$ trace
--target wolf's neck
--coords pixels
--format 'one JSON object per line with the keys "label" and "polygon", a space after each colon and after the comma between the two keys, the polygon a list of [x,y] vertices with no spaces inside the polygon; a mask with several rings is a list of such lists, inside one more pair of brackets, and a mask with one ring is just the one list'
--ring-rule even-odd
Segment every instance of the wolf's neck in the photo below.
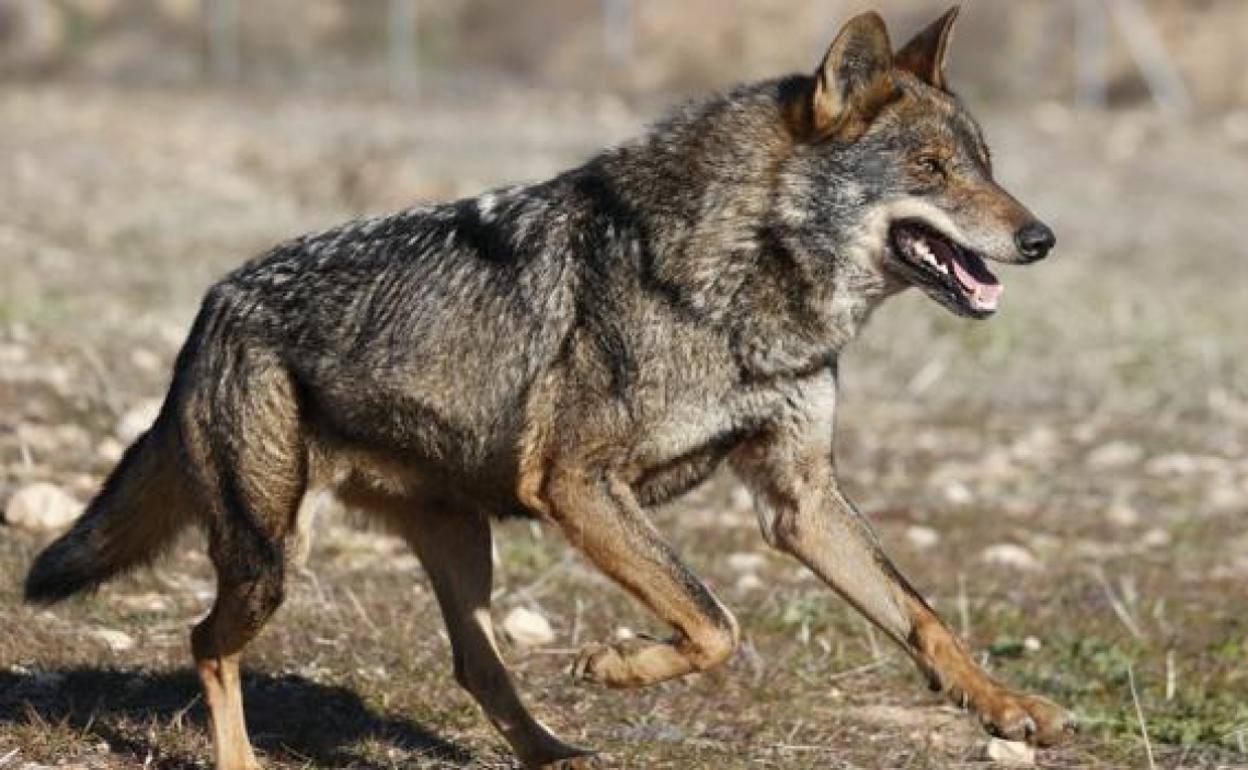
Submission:
{"label": "wolf's neck", "polygon": [[794,147],[784,121],[779,82],[760,84],[685,110],[647,136],[602,157],[602,168],[644,223],[645,250],[651,255],[650,276],[685,306],[732,330],[746,365],[762,376],[808,369],[832,358],[855,334],[880,299],[879,286],[823,255],[809,253],[784,223],[785,214],[775,211],[778,173]]}
{"label": "wolf's neck", "polygon": [[686,107],[643,137],[601,156],[599,165],[642,224],[638,234],[651,258],[651,277],[680,298],[683,304],[717,318],[733,312],[732,303],[741,286],[757,269],[762,237],[770,215],[776,171],[790,150],[792,141],[782,120],[778,87],[772,82],[747,87],[711,101]]}

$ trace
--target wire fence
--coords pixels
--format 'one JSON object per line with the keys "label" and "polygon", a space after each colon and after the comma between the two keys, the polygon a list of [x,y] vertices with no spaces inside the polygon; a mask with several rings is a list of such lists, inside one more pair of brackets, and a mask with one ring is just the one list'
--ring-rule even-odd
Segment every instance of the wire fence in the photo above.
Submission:
{"label": "wire fence", "polygon": [[[284,74],[292,77],[352,70],[357,80],[410,97],[455,77],[454,73],[526,79],[536,85],[602,86],[623,90],[692,90],[769,72],[774,63],[813,57],[836,23],[862,4],[829,0],[693,0],[676,4],[655,0],[391,0],[310,0],[282,3],[248,4],[238,0],[129,0],[149,19],[89,18],[87,12],[70,13],[69,48],[88,53],[97,37],[149,34],[156,48],[177,49],[162,60],[199,59],[182,69],[220,84],[247,84],[263,77],[280,80],[274,61],[288,54]],[[1203,103],[1244,103],[1248,93],[1237,78],[1219,94],[1192,87],[1209,81],[1208,72],[1238,73],[1248,64],[1243,55],[1248,3],[1232,0],[1180,5],[1144,0],[1013,0],[1009,3],[973,3],[962,23],[976,43],[960,46],[956,60],[970,58],[961,79],[989,95],[1023,86],[1028,93],[1067,99],[1088,107],[1106,107],[1127,96],[1147,99],[1170,113],[1184,115]],[[6,7],[53,13],[85,4],[86,0],[0,0],[0,52],[3,48]],[[942,0],[890,0],[884,9],[912,24],[940,9]],[[1191,59],[1211,56],[1205,38],[1230,38],[1218,48],[1239,59],[1193,67]],[[160,14],[174,15],[176,23],[162,23]],[[73,62],[75,50],[62,57]]]}

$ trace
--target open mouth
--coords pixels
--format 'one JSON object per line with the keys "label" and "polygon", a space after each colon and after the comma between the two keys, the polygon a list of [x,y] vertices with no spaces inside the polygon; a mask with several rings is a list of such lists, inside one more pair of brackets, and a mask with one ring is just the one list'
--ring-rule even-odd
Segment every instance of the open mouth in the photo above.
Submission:
{"label": "open mouth", "polygon": [[906,220],[894,223],[890,232],[893,255],[906,269],[908,279],[953,304],[955,308],[971,315],[986,316],[997,310],[1003,287],[996,277],[990,272],[981,256],[955,242],[924,223],[916,220]]}

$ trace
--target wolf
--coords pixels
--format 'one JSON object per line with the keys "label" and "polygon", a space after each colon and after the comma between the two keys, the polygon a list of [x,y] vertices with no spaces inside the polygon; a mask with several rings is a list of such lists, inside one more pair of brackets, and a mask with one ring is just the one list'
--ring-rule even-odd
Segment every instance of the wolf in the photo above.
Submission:
{"label": "wolf", "polygon": [[654,129],[548,181],[358,221],[286,242],[232,272],[208,291],[174,367],[169,391],[155,423],[126,452],[82,517],[36,559],[24,585],[27,600],[47,604],[88,589],[159,554],[188,524],[202,528],[217,577],[216,601],[190,638],[208,709],[217,770],[259,767],[244,726],[240,654],[282,602],[284,578],[310,527],[313,494],[332,489],[348,506],[373,514],[407,539],[426,570],[449,632],[455,674],[526,768],[584,768],[601,762],[592,751],[564,743],[528,712],[505,668],[490,620],[492,519],[528,515],[550,526],[672,629],[671,637],[592,644],[576,659],[575,675],[607,687],[636,688],[719,666],[733,654],[740,632],[733,614],[683,562],[652,523],[647,511],[688,491],[724,464],[752,491],[764,540],[800,561],[905,650],[933,687],[976,714],[991,734],[1044,746],[1061,741],[1076,727],[1069,711],[993,679],[886,557],[877,538],[836,481],[832,438],[840,353],[882,301],[913,286],[961,317],[987,318],[998,308],[1003,289],[986,262],[1029,263],[1045,257],[1056,244],[1053,232],[994,181],[991,156],[980,128],[946,81],[945,60],[957,13],[956,6],[895,52],[881,16],[868,12],[845,23],[813,73],[768,80],[686,107]]}

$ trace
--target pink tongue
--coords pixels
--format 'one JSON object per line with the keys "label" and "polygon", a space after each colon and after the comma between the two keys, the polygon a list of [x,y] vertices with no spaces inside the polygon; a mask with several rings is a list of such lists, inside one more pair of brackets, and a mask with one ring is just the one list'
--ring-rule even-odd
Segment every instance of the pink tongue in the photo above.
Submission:
{"label": "pink tongue", "polygon": [[972,306],[980,310],[996,310],[1000,297],[1003,291],[1003,286],[998,282],[984,283],[972,276],[966,268],[956,258],[951,260],[955,274],[959,282],[967,291]]}

